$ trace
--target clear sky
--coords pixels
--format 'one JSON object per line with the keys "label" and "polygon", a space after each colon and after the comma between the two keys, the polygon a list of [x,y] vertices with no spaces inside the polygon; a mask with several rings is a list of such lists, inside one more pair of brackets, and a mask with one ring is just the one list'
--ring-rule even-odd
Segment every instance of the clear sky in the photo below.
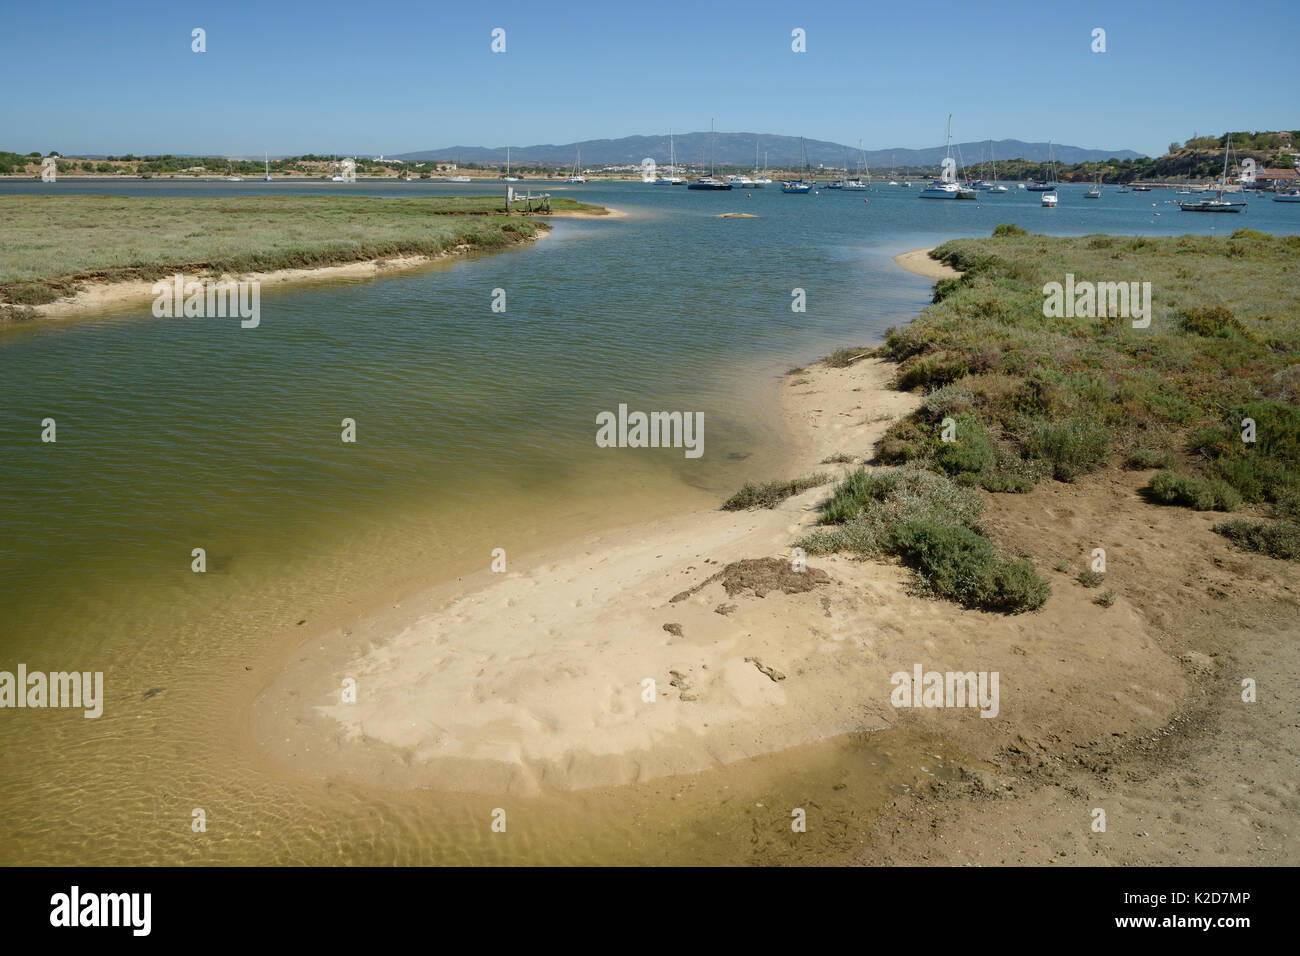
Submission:
{"label": "clear sky", "polygon": [[[1300,7],[1295,0],[1263,0],[1227,5],[1206,0],[1067,3],[985,0],[958,4],[895,2],[655,2],[441,3],[414,0],[223,3],[6,0],[0,18],[0,150],[77,153],[388,154],[458,145],[523,145],[709,129],[795,135],[879,148],[941,145],[947,114],[953,112],[955,141],[1012,138],[1162,154],[1172,140],[1236,129],[1300,127],[1294,66]],[[194,27],[206,29],[207,53],[191,52]],[[491,30],[506,30],[506,53],[491,52]],[[1106,53],[1091,52],[1093,28],[1106,30]],[[791,52],[794,28],[806,30],[806,53]]]}

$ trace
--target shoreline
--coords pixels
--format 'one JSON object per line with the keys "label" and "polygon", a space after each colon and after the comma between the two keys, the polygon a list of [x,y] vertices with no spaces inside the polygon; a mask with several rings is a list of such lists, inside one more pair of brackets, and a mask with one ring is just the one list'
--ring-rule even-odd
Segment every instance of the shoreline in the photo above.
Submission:
{"label": "shoreline", "polygon": [[931,258],[930,254],[936,247],[926,247],[901,253],[893,257],[894,262],[905,270],[914,274],[937,280],[953,278],[959,278],[962,273],[944,263],[939,262]]}
{"label": "shoreline", "polygon": [[[209,271],[188,276],[201,281],[250,280],[270,288],[307,285],[331,281],[370,279],[385,276],[416,273],[427,268],[531,245],[549,235],[549,227],[541,229],[536,236],[521,238],[513,245],[495,250],[469,245],[458,245],[433,256],[422,255],[362,260],[304,269],[287,269],[258,272],[215,274]],[[156,298],[152,290],[157,280],[136,279],[117,282],[86,282],[77,294],[42,305],[9,307],[33,313],[28,317],[0,323],[0,327],[24,327],[33,319],[83,317],[101,315],[151,302]]]}
{"label": "shoreline", "polygon": [[[305,269],[288,269],[259,272],[215,274],[209,271],[190,276],[200,280],[252,280],[272,288],[345,280],[358,280],[414,273],[455,260],[471,259],[477,256],[509,251],[533,244],[549,235],[548,219],[596,220],[625,219],[630,215],[625,211],[609,208],[605,213],[570,210],[557,211],[544,216],[534,214],[521,216],[542,226],[537,235],[516,240],[515,244],[501,249],[486,249],[471,245],[459,245],[434,256],[422,255],[360,260]],[[78,293],[46,304],[27,306],[15,305],[6,307],[26,315],[7,321],[0,321],[0,328],[22,326],[33,319],[83,317],[103,314],[153,301],[155,295],[151,290],[157,280],[128,280],[119,282],[86,282]]]}
{"label": "shoreline", "polygon": [[[1038,613],[1009,615],[970,610],[914,593],[909,573],[894,561],[816,555],[801,580],[788,572],[792,542],[814,525],[830,485],[816,487],[767,510],[727,512],[714,508],[586,535],[522,557],[505,575],[484,571],[429,588],[398,606],[304,638],[286,652],[246,714],[254,746],[268,769],[320,781],[360,782],[390,792],[488,793],[551,801],[576,790],[610,819],[643,812],[645,821],[718,820],[719,808],[667,803],[669,790],[740,784],[769,795],[790,772],[805,773],[813,786],[841,790],[845,770],[812,759],[830,747],[876,768],[872,787],[819,796],[830,813],[851,815],[869,838],[822,845],[813,859],[871,864],[1185,862],[1183,846],[1205,846],[1207,859],[1241,864],[1255,848],[1212,843],[1225,826],[1249,823],[1222,752],[1279,734],[1216,700],[1225,676],[1300,663],[1267,638],[1287,632],[1275,606],[1243,593],[1225,620],[1219,603],[1241,579],[1279,596],[1289,590],[1286,568],[1232,549],[1212,530],[1214,514],[1150,507],[1139,493],[1150,473],[1111,468],[1073,483],[1046,482],[1027,494],[989,496],[989,517],[1002,547],[1033,556],[1038,568],[1077,563],[1097,539],[1125,543],[1111,578],[1122,590],[1106,611],[1058,566],[1051,600]],[[793,476],[838,469],[824,459],[847,453],[860,463],[892,420],[916,407],[921,396],[890,389],[893,365],[869,356],[840,369],[818,362],[785,376],[780,387]],[[1158,846],[1088,839],[1087,807],[1116,804],[1113,782],[1132,780],[1130,803],[1159,817],[1161,796],[1191,774],[1212,780],[1188,797],[1224,808],[1195,822],[1183,817]],[[982,720],[974,710],[892,708],[889,674],[916,666],[939,671],[989,670],[1002,674],[1001,720]],[[1184,581],[1208,574],[1210,595],[1189,598]],[[339,700],[340,681],[356,680],[357,701]],[[1171,735],[1185,746],[1177,756],[1162,750]],[[1244,627],[1258,627],[1259,639],[1236,642]]]}
{"label": "shoreline", "polygon": [[[749,758],[774,760],[784,751],[866,732],[901,729],[944,740],[946,752],[966,754],[970,769],[994,759],[1008,738],[1077,740],[1150,731],[1169,722],[1190,690],[1182,666],[1150,639],[1138,610],[1122,600],[1108,612],[1105,635],[1095,634],[1087,591],[1060,593],[1036,615],[993,615],[912,594],[910,573],[896,563],[829,555],[810,558],[805,578],[788,573],[791,542],[813,527],[830,485],[822,485],[766,510],[727,512],[715,508],[596,533],[526,556],[501,575],[486,570],[434,586],[386,610],[301,640],[315,649],[279,669],[249,709],[255,743],[271,765],[319,779],[352,778],[391,788],[527,795],[623,786],[726,767]],[[893,364],[868,357],[842,369],[817,362],[782,383],[782,407],[793,438],[794,475],[838,469],[821,462],[843,452],[861,461],[892,420],[916,407],[920,396],[889,389]],[[944,711],[900,711],[890,706],[890,674],[922,662],[927,669],[967,671],[972,647],[1013,686],[999,722]],[[1057,688],[1121,682],[1141,672],[1151,698],[1139,703],[1124,695],[1099,702],[1084,715],[1062,709]],[[342,702],[337,689],[349,676],[357,683],[357,701]],[[644,700],[645,679],[655,680],[655,702]],[[910,767],[926,765],[920,751],[903,760]],[[723,570],[740,561],[756,562],[739,572]]]}

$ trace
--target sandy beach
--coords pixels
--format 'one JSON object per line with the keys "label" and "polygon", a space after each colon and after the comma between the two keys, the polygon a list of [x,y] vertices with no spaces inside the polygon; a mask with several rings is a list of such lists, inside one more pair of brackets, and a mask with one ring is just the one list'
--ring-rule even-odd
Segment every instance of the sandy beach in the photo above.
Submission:
{"label": "sandy beach", "polygon": [[894,256],[894,261],[902,268],[912,273],[937,280],[942,279],[959,277],[961,273],[949,266],[930,257],[931,253],[935,247],[928,247],[909,251]]}
{"label": "sandy beach", "polygon": [[[565,548],[522,560],[502,575],[486,570],[309,641],[257,702],[252,719],[259,743],[283,763],[317,776],[354,775],[399,786],[516,792],[616,785],[702,769],[847,733],[901,726],[944,734],[968,752],[989,756],[1024,733],[1078,741],[1163,726],[1189,686],[1179,663],[1151,638],[1140,615],[1122,599],[1099,628],[1091,593],[1065,588],[1038,614],[1004,617],[910,595],[908,571],[894,564],[835,557],[810,559],[803,575],[790,571],[790,542],[815,523],[825,485],[766,511],[698,513],[591,536]],[[798,444],[798,473],[838,469],[820,462],[836,452],[862,456],[894,417],[910,409],[918,397],[886,388],[893,368],[867,358],[841,370],[819,364],[789,378],[784,388],[785,411]],[[889,704],[890,675],[920,662],[929,670],[998,670],[1004,675],[1001,720],[982,720],[974,711],[898,711]],[[339,688],[348,677],[356,681],[356,702],[342,702]],[[644,696],[646,679],[656,682],[653,703]],[[1142,692],[1131,691],[1133,673],[1142,675]],[[727,564],[753,562],[720,575]],[[1093,696],[1092,685],[1115,689]]]}
{"label": "sandy beach", "polygon": [[[1224,589],[1243,579],[1269,601],[1235,619],[1265,635],[1285,631],[1286,569],[1264,557],[1229,551],[1207,514],[1149,508],[1138,494],[1146,475],[1112,470],[1070,485],[1048,482],[1029,494],[992,496],[990,516],[1002,541],[1050,575],[1055,594],[1040,612],[1018,615],[986,613],[915,595],[909,571],[892,562],[815,556],[802,574],[791,570],[791,543],[813,525],[830,486],[814,488],[767,511],[705,511],[595,534],[511,563],[504,574],[484,569],[303,641],[253,705],[249,720],[257,743],[272,764],[317,778],[346,777],[390,787],[533,795],[563,790],[616,787],[707,770],[718,774],[748,758],[803,753],[799,748],[883,729],[943,743],[947,764],[925,765],[932,743],[906,756],[934,785],[887,785],[862,862],[1083,862],[1183,858],[1181,846],[1087,843],[1087,789],[1106,791],[1125,766],[1151,778],[1125,799],[1154,812],[1171,782],[1204,773],[1210,789],[1187,800],[1215,810],[1201,822],[1179,814],[1176,832],[1185,843],[1266,816],[1271,829],[1285,815],[1287,762],[1258,744],[1250,771],[1281,786],[1268,813],[1240,800],[1217,752],[1200,741],[1179,760],[1151,754],[1171,733],[1201,730],[1226,678],[1223,655],[1243,631],[1215,615]],[[791,476],[852,466],[822,464],[833,454],[863,459],[891,420],[913,408],[920,397],[890,389],[891,364],[866,357],[843,369],[820,363],[786,376],[781,399],[791,436]],[[999,714],[986,721],[973,709],[899,709],[890,704],[890,674],[919,666],[936,671],[996,671],[1002,676]],[[1095,540],[1111,541],[1119,600],[1104,610],[1070,575],[1048,571],[1054,561],[1083,565]],[[1244,862],[1240,846],[1223,846],[1198,861]],[[1234,718],[1242,745],[1268,731]],[[354,680],[355,701],[344,702],[341,689]],[[1273,653],[1261,636],[1251,653]],[[1043,854],[1044,842],[1069,848]]]}

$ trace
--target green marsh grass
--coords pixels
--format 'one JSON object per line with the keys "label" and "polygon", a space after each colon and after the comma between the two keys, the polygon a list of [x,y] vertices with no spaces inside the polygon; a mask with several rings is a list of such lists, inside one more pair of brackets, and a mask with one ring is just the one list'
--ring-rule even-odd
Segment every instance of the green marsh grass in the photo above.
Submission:
{"label": "green marsh grass", "polygon": [[[16,304],[40,304],[69,293],[82,282],[158,278],[178,272],[255,272],[289,268],[310,268],[350,262],[415,255],[436,255],[461,246],[485,250],[498,249],[535,236],[542,227],[536,219],[504,215],[503,197],[448,197],[392,198],[345,196],[185,197],[3,196],[0,207],[0,301]],[[604,210],[568,199],[553,199],[555,211],[600,211]]]}

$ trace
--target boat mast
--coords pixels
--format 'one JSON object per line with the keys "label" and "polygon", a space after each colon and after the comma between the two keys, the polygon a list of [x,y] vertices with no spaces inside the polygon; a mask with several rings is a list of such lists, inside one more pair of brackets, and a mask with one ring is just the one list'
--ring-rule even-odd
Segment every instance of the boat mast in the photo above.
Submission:
{"label": "boat mast", "polygon": [[1225,156],[1223,173],[1218,194],[1219,201],[1223,199],[1224,194],[1226,187],[1226,179],[1228,168],[1228,164],[1231,147],[1231,139],[1229,133],[1225,147]]}

